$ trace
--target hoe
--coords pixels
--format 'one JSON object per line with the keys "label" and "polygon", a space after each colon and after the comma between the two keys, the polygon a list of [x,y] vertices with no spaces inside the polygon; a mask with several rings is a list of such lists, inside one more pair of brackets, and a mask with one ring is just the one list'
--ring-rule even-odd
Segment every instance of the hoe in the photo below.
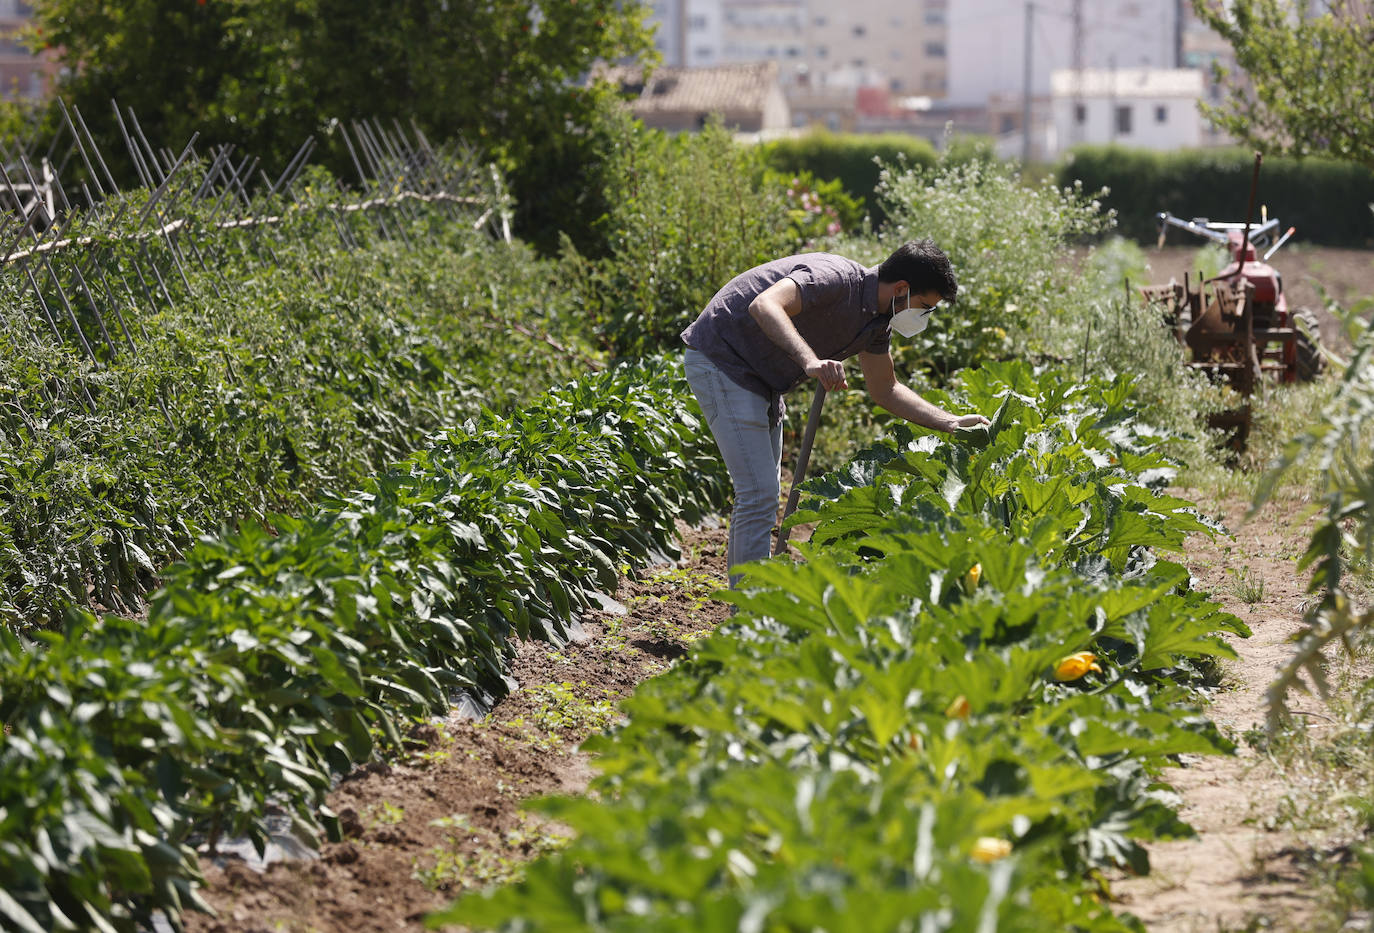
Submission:
{"label": "hoe", "polygon": [[[808,467],[810,454],[818,427],[826,392],[824,386],[818,383],[800,446],[789,495],[782,516],[782,522],[795,510],[799,497],[799,486],[804,481]],[[779,528],[774,548],[774,556],[786,551],[789,532]]]}

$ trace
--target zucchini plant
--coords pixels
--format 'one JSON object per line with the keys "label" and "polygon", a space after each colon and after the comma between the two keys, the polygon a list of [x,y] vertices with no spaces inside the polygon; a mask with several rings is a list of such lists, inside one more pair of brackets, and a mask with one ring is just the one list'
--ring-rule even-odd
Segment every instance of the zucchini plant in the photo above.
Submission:
{"label": "zucchini plant", "polygon": [[1249,634],[1243,623],[1190,589],[1187,570],[1156,555],[1210,524],[1160,488],[1170,465],[1151,450],[1152,432],[1133,418],[1128,382],[1079,384],[1013,364],[964,375],[960,405],[991,416],[991,430],[959,440],[901,430],[841,470],[811,481],[800,521],[816,524],[802,564],[776,560],[749,565],[738,589],[721,596],[738,607],[733,619],[664,675],[647,682],[623,706],[626,724],[588,743],[602,770],[592,799],[546,801],[539,807],[580,834],[571,847],[529,868],[521,884],[467,896],[429,921],[503,930],[1132,930],[1137,926],[1102,903],[1101,868],[1149,871],[1144,841],[1188,835],[1159,772],[1176,755],[1226,753],[1232,747],[1199,710],[1207,659],[1232,654],[1219,633]]}

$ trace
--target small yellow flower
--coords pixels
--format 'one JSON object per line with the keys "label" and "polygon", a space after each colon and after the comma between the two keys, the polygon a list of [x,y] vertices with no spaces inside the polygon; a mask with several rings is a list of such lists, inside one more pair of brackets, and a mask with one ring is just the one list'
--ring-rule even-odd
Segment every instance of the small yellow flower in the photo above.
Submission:
{"label": "small yellow flower", "polygon": [[979,862],[987,864],[997,861],[1008,856],[1012,850],[1012,844],[1007,840],[991,837],[980,837],[975,842],[970,852],[970,857]]}
{"label": "small yellow flower", "polygon": [[964,578],[965,589],[971,591],[977,587],[981,578],[981,563],[975,563],[966,574]]}
{"label": "small yellow flower", "polygon": [[965,696],[961,694],[954,699],[947,707],[944,714],[949,718],[967,719],[971,711],[971,707],[969,702]]}
{"label": "small yellow flower", "polygon": [[1102,669],[1097,663],[1096,655],[1087,651],[1081,651],[1062,658],[1058,663],[1055,669],[1054,676],[1057,681],[1066,682],[1080,679],[1091,671],[1101,673]]}

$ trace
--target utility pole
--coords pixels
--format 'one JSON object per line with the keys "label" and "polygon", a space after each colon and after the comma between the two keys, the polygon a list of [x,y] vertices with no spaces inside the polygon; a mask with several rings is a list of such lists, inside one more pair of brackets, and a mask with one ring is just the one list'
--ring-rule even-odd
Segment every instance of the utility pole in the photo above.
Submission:
{"label": "utility pole", "polygon": [[[1082,142],[1084,126],[1086,119],[1082,89],[1084,61],[1084,45],[1083,0],[1073,0],[1072,9],[1072,40],[1073,94],[1070,139],[1072,143]],[[1177,0],[1180,4],[1185,0]]]}
{"label": "utility pole", "polygon": [[1022,166],[1029,165],[1031,154],[1032,74],[1032,41],[1033,3],[1025,2],[1023,69],[1023,102],[1022,125],[1023,140],[1022,153]]}
{"label": "utility pole", "polygon": [[1179,69],[1184,68],[1184,41],[1186,0],[1176,0],[1175,7],[1174,54],[1174,68]]}
{"label": "utility pole", "polygon": [[677,34],[678,44],[676,54],[678,60],[676,64],[680,67],[685,67],[689,65],[687,56],[689,19],[688,10],[688,0],[678,0],[677,7]]}
{"label": "utility pole", "polygon": [[1109,144],[1116,142],[1117,130],[1116,79],[1116,59],[1114,53],[1108,57],[1108,85],[1107,89],[1108,109],[1108,129],[1109,133],[1108,140]]}

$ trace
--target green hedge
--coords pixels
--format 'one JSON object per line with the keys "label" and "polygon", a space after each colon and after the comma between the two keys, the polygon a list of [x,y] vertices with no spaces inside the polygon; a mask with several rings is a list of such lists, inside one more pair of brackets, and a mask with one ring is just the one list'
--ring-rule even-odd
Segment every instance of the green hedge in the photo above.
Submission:
{"label": "green hedge", "polygon": [[[1193,150],[1165,153],[1115,146],[1077,146],[1056,171],[1061,187],[1080,179],[1086,189],[1110,188],[1103,205],[1117,210],[1120,233],[1139,242],[1155,242],[1159,231],[1154,215],[1164,210],[1184,218],[1207,217],[1213,220],[1244,220],[1253,169],[1254,151],[1238,149]],[[1311,159],[1265,158],[1261,170],[1257,195],[1256,221],[1261,203],[1285,225],[1297,227],[1293,242],[1353,248],[1374,247],[1374,172],[1348,163]],[[1183,231],[1171,230],[1171,242],[1202,242]]]}
{"label": "green hedge", "polygon": [[930,167],[937,161],[936,151],[928,141],[911,135],[894,133],[869,135],[814,132],[800,137],[781,139],[764,144],[765,158],[769,166],[781,172],[809,172],[819,179],[840,181],[846,193],[868,206],[875,225],[881,222],[874,194],[878,184],[880,169],[879,160],[886,164],[894,164],[903,159],[910,166]]}
{"label": "green hedge", "polygon": [[147,619],[96,618],[73,609],[64,633],[40,632],[37,646],[0,630],[0,930],[145,929],[158,911],[179,926],[179,911],[196,902],[194,836],[246,835],[263,845],[268,811],[284,807],[304,833],[318,832],[332,776],[372,757],[376,743],[395,748],[406,720],[444,711],[454,687],[497,695],[505,691],[504,660],[516,635],[559,639],[594,590],[612,589],[625,562],[642,563],[656,551],[676,553],[675,518],[696,521],[725,501],[724,473],[677,365],[656,359],[589,376],[540,397],[508,420],[487,411],[347,497],[303,519],[276,518],[276,535],[256,527],[197,545],[154,597]]}

